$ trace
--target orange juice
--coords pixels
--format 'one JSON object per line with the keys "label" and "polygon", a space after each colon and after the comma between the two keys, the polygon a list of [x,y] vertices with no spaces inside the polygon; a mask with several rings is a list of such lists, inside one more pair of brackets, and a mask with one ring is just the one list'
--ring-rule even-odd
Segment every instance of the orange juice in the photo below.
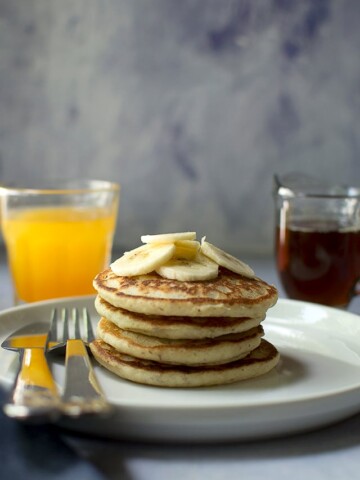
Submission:
{"label": "orange juice", "polygon": [[115,224],[116,213],[109,214],[109,209],[66,207],[53,207],[29,208],[15,211],[2,220],[3,235],[7,246],[8,259],[18,301],[29,302],[51,298],[82,295],[95,293],[91,283],[96,274],[103,269],[109,263]]}

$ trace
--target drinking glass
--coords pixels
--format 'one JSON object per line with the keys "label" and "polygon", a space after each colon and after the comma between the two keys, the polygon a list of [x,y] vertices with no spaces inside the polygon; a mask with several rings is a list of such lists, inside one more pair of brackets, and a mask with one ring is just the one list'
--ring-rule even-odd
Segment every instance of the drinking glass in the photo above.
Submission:
{"label": "drinking glass", "polygon": [[330,186],[305,175],[292,174],[282,177],[274,175],[274,191],[276,210],[276,233],[275,238],[277,267],[280,279],[285,291],[290,298],[308,301],[341,308],[347,307],[352,298],[359,293],[358,286],[360,275],[360,189],[351,187]]}
{"label": "drinking glass", "polygon": [[1,216],[2,232],[6,248],[9,267],[14,287],[14,303],[31,302],[53,298],[85,295],[93,293],[92,281],[96,274],[109,264],[116,223],[120,186],[115,183],[97,180],[49,180],[40,184],[0,188]]}

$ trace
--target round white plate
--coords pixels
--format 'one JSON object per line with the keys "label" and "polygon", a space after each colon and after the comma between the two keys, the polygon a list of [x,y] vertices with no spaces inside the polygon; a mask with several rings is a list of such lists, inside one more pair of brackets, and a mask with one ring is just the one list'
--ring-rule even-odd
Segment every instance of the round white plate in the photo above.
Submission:
{"label": "round white plate", "polygon": [[[226,386],[188,389],[169,389],[139,385],[121,379],[96,364],[96,373],[107,397],[115,407],[115,412],[110,418],[90,417],[80,420],[61,419],[58,425],[80,432],[101,436],[149,441],[194,442],[204,441],[210,442],[257,439],[285,435],[313,429],[336,422],[360,411],[360,317],[354,314],[313,304],[288,300],[279,300],[276,306],[270,310],[264,323],[265,337],[279,349],[281,357],[278,367],[262,377]],[[0,342],[13,331],[26,323],[48,320],[52,307],[72,306],[89,308],[95,325],[99,319],[93,307],[94,297],[82,297],[68,300],[40,302],[0,312]],[[0,384],[10,387],[15,375],[17,354],[0,349]],[[63,381],[64,369],[62,363],[55,363],[52,368],[60,389]]]}

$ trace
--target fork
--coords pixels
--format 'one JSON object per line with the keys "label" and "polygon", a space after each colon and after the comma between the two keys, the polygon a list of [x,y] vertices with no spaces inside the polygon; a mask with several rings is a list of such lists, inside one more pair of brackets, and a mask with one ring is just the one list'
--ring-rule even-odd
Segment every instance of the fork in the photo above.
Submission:
{"label": "fork", "polygon": [[[110,412],[111,406],[106,400],[95,375],[86,347],[95,338],[91,324],[90,315],[85,307],[82,311],[81,323],[78,309],[73,308],[70,316],[67,308],[62,308],[59,316],[56,308],[52,311],[50,328],[48,333],[46,345],[46,353],[56,351],[60,353],[66,352],[65,363],[65,375],[64,392],[62,397],[63,403],[62,409],[64,414],[74,417],[77,417],[83,414],[100,413],[105,414]],[[73,324],[74,335],[70,333],[70,323]],[[81,334],[81,330],[80,323],[83,324],[83,334]],[[69,316],[72,321],[73,322],[69,322]]]}

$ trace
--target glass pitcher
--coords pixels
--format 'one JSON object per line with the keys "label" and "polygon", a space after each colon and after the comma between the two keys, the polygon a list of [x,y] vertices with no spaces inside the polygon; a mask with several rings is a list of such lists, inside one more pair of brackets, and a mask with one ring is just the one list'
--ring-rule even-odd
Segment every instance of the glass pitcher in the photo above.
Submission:
{"label": "glass pitcher", "polygon": [[308,301],[341,308],[346,307],[354,296],[359,293],[357,288],[360,276],[360,188],[330,185],[303,174],[289,174],[285,176],[274,175],[274,194],[276,210],[276,223],[275,244],[277,269],[284,289],[289,298]]}

